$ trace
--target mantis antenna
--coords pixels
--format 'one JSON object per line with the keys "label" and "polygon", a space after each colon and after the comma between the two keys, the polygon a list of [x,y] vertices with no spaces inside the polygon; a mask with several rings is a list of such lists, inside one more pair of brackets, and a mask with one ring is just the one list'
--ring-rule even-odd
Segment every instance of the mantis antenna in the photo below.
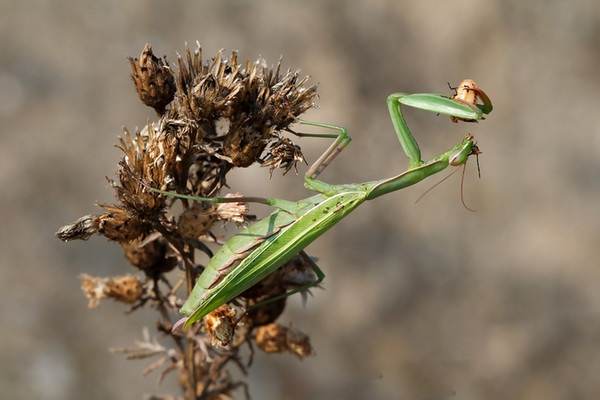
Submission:
{"label": "mantis antenna", "polygon": [[[415,200],[415,204],[416,204],[437,187],[447,180],[457,172],[459,171],[456,169],[448,174],[440,180],[434,184],[426,190]],[[461,202],[464,208],[472,212],[476,212],[476,210],[469,207],[466,203],[464,199],[464,181],[466,169],[467,161],[462,166],[461,178],[460,191],[460,196]],[[481,152],[478,147],[474,147],[472,155],[473,153],[476,157],[476,161],[477,167],[478,177],[481,178],[480,165],[478,156]]]}

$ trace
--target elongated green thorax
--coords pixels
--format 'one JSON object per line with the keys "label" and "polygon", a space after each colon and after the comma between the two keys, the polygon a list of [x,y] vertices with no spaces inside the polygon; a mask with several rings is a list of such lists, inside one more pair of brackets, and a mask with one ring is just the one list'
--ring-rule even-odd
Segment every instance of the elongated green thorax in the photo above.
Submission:
{"label": "elongated green thorax", "polygon": [[451,165],[456,166],[463,164],[471,154],[475,154],[476,145],[472,136],[468,135],[463,141],[448,151],[439,155],[430,161],[419,166],[408,170],[401,174],[390,178],[366,183],[371,187],[367,195],[367,199],[370,200],[385,194],[416,184],[424,179],[441,171]]}

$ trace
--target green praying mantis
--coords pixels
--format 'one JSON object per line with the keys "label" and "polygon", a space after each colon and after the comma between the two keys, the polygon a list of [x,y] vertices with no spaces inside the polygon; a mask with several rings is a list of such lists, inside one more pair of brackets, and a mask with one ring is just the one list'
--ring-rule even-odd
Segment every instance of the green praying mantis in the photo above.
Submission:
{"label": "green praying mantis", "polygon": [[[298,121],[304,125],[328,129],[337,133],[293,133],[299,136],[309,137],[332,138],[333,142],[317,160],[307,170],[304,180],[306,188],[318,194],[295,202],[276,198],[248,197],[215,197],[209,198],[186,195],[150,188],[154,192],[183,199],[215,203],[234,202],[262,203],[276,208],[270,215],[242,229],[226,241],[210,260],[197,280],[193,289],[179,312],[185,316],[174,325],[174,331],[183,325],[186,329],[220,306],[230,301],[263,279],[297,255],[309,260],[303,249],[349,214],[364,202],[415,184],[451,166],[455,167],[464,165],[470,156],[479,154],[479,149],[473,137],[468,135],[453,147],[426,162],[422,160],[418,143],[411,133],[401,112],[402,105],[450,116],[454,122],[459,120],[477,122],[492,111],[492,103],[486,94],[472,80],[464,80],[456,90],[456,94],[450,97],[434,94],[414,94],[394,93],[387,97],[388,108],[395,132],[409,161],[407,170],[389,178],[359,183],[335,185],[315,179],[351,141],[346,129],[328,124],[305,121]],[[316,280],[275,297],[286,297],[317,285],[324,279],[325,275],[315,263],[310,261]]]}

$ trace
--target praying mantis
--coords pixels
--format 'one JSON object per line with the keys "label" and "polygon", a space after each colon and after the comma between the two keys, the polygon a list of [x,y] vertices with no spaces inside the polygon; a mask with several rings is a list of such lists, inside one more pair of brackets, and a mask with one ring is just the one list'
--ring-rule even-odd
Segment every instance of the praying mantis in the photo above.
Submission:
{"label": "praying mantis", "polygon": [[[415,184],[447,168],[464,165],[470,156],[479,154],[479,149],[473,137],[469,134],[453,147],[425,162],[421,158],[419,146],[409,129],[401,111],[402,105],[450,116],[453,121],[479,121],[492,111],[492,104],[488,96],[472,80],[464,80],[453,97],[425,93],[417,94],[394,93],[387,97],[388,109],[396,135],[408,160],[408,169],[400,174],[387,178],[359,183],[337,185],[325,183],[317,178],[351,141],[346,129],[329,124],[299,120],[299,124],[327,129],[337,133],[307,133],[291,132],[299,136],[335,139],[325,151],[307,170],[304,180],[305,187],[318,194],[295,202],[276,198],[248,197],[214,197],[210,198],[187,195],[150,188],[154,192],[183,199],[215,203],[234,202],[262,203],[276,208],[270,215],[242,229],[226,241],[210,260],[197,280],[193,289],[179,312],[185,316],[174,325],[174,331],[183,325],[186,329],[220,306],[230,301],[269,275],[297,255],[310,259],[302,250],[364,202]],[[315,280],[276,297],[286,297],[317,285],[324,279],[325,275],[311,259],[310,264],[316,276]]]}

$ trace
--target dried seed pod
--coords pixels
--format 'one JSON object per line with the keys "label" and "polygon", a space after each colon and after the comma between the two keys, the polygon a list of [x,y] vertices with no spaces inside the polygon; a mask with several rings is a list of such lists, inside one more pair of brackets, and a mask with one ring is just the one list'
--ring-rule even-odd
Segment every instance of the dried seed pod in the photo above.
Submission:
{"label": "dried seed pod", "polygon": [[304,256],[298,255],[269,275],[261,281],[243,293],[242,296],[257,302],[283,293],[287,290],[296,288],[300,286],[308,284],[316,280],[316,276],[311,266]]}
{"label": "dried seed pod", "polygon": [[313,350],[310,342],[310,338],[304,333],[294,329],[288,328],[286,339],[287,347],[288,351],[293,354],[302,359],[313,354]]}
{"label": "dried seed pod", "polygon": [[143,246],[141,240],[137,239],[127,243],[121,243],[125,256],[132,265],[142,270],[146,270],[151,268],[156,264],[163,260],[166,252],[166,245],[156,240],[151,241]]}
{"label": "dried seed pod", "polygon": [[85,295],[88,299],[88,308],[95,308],[99,303],[101,299],[108,297],[126,303],[130,304],[134,303],[140,299],[143,293],[143,286],[141,281],[136,276],[130,275],[119,276],[108,278],[95,277],[85,274],[81,274],[81,287]]}
{"label": "dried seed pod", "polygon": [[287,328],[281,325],[274,323],[268,325],[262,326],[256,329],[255,340],[258,347],[266,353],[280,353],[287,350],[286,338],[287,336]]}
{"label": "dried seed pod", "polygon": [[161,116],[165,111],[166,106],[173,100],[176,89],[174,77],[166,60],[160,59],[154,56],[150,44],[146,44],[138,58],[129,58],[132,71],[131,76],[141,101],[146,105],[155,109]]}
{"label": "dried seed pod", "polygon": [[162,188],[172,181],[176,170],[178,153],[172,150],[172,143],[168,141],[167,134],[163,132],[162,125],[149,124],[140,132],[135,132],[134,136],[125,129],[118,146],[123,152],[125,157],[119,162],[118,178],[119,184],[112,182],[118,198],[125,208],[137,215],[150,219],[155,219],[161,215],[166,204],[164,196],[148,190],[142,182],[156,188]]}
{"label": "dried seed pod", "polygon": [[300,147],[296,145],[289,138],[279,138],[279,140],[270,144],[262,163],[262,167],[268,167],[271,177],[274,170],[281,167],[284,170],[283,175],[287,174],[293,167],[296,173],[298,173],[297,166],[298,162],[306,162]]}
{"label": "dried seed pod", "polygon": [[106,284],[106,296],[125,303],[132,304],[139,300],[143,293],[143,286],[139,278],[133,275],[124,275],[110,278]]}
{"label": "dried seed pod", "polygon": [[[317,95],[315,86],[306,87],[307,78],[298,79],[298,73],[289,71],[281,73],[279,64],[274,68],[269,68],[262,59],[253,63],[248,61],[243,66],[238,63],[237,53],[233,52],[229,60],[220,52],[208,62],[203,62],[201,47],[192,53],[188,48],[184,57],[178,58],[179,68],[176,79],[177,85],[176,101],[173,109],[179,119],[187,119],[196,121],[203,137],[210,139],[219,137],[218,141],[212,142],[210,154],[237,167],[247,167],[256,161],[260,161],[261,154],[270,142],[279,140],[278,133],[288,128],[300,115],[313,106]],[[228,121],[228,129],[219,129],[218,121]],[[294,163],[281,159],[281,167],[291,167]]]}
{"label": "dried seed pod", "polygon": [[122,207],[114,205],[101,205],[107,212],[97,217],[98,232],[111,240],[122,242],[128,242],[149,233],[150,227],[131,214]]}
{"label": "dried seed pod", "polygon": [[192,239],[196,239],[207,233],[218,218],[217,211],[217,206],[204,202],[196,203],[181,214],[178,220],[178,232],[185,238]]}
{"label": "dried seed pod", "polygon": [[97,233],[98,229],[98,224],[97,217],[91,215],[87,215],[80,218],[72,224],[66,225],[62,227],[56,232],[56,236],[61,240],[66,242],[72,240],[78,239],[82,240],[86,240],[93,234]]}
{"label": "dried seed pod", "polygon": [[242,126],[232,126],[224,142],[223,154],[230,158],[233,165],[237,167],[247,167],[259,160],[260,156],[267,144],[266,140],[269,135],[270,129],[266,132],[255,129],[254,127],[243,124],[242,120]]}
{"label": "dried seed pod", "polygon": [[273,324],[262,326],[256,329],[256,333],[255,340],[258,347],[266,353],[279,353],[287,351],[295,355],[301,359],[312,354],[312,349],[309,337],[300,331],[277,324]]}
{"label": "dried seed pod", "polygon": [[146,238],[143,240],[137,239],[130,242],[124,242],[120,243],[123,249],[125,256],[132,265],[137,268],[144,271],[148,276],[155,277],[163,273],[169,272],[177,265],[177,261],[176,257],[168,257],[167,254],[168,247],[166,241],[161,237],[150,240]]}
{"label": "dried seed pod", "polygon": [[237,320],[237,311],[227,304],[224,304],[207,315],[203,319],[204,327],[211,340],[211,344],[222,347],[226,347],[230,344],[234,337]]}
{"label": "dried seed pod", "polygon": [[[221,203],[217,205],[216,212],[218,219],[224,221],[229,221],[237,223],[244,223],[249,217],[249,208],[247,203],[241,202],[233,202],[231,203]],[[241,197],[244,195],[240,193],[229,193],[223,196],[227,198],[236,197]]]}
{"label": "dried seed pod", "polygon": [[[251,322],[252,326],[256,327],[270,324],[276,321],[285,309],[286,303],[286,298],[282,298],[275,301],[270,302],[261,306],[251,309],[248,313],[248,317]],[[256,301],[252,301],[248,304],[252,305],[256,303]],[[266,300],[266,297],[261,298]]]}
{"label": "dried seed pod", "polygon": [[105,291],[107,278],[94,277],[83,273],[80,277],[81,281],[81,288],[85,295],[88,300],[88,308],[96,308],[101,300],[106,297]]}

